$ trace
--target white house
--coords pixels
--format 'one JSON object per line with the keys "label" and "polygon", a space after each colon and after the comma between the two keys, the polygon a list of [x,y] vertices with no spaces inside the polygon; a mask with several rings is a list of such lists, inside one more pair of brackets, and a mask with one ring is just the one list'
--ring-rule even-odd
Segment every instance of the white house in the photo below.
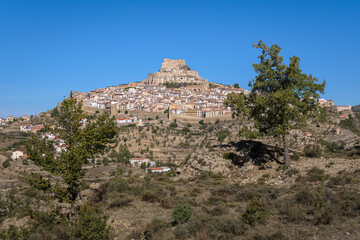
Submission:
{"label": "white house", "polygon": [[65,145],[55,145],[55,149],[56,153],[61,153],[63,151],[67,151],[67,146]]}
{"label": "white house", "polygon": [[23,132],[30,132],[31,130],[32,125],[30,124],[21,124],[20,127],[20,131]]}
{"label": "white house", "polygon": [[147,166],[149,163],[150,167],[151,167],[155,166],[155,162],[153,161],[151,161],[147,158],[130,158],[130,165],[133,166],[140,167],[141,165],[141,164],[145,163]]}
{"label": "white house", "polygon": [[137,117],[132,117],[130,118],[126,118],[116,119],[116,123],[133,123],[137,121]]}
{"label": "white house", "polygon": [[24,157],[24,153],[26,152],[22,151],[18,150],[19,151],[14,151],[12,154],[11,159],[14,160],[19,159]]}
{"label": "white house", "polygon": [[53,134],[51,133],[47,133],[42,135],[42,139],[44,139],[44,138],[49,140],[53,140],[57,137]]}
{"label": "white house", "polygon": [[345,105],[341,106],[335,106],[335,108],[338,112],[347,111],[351,111],[351,106],[349,105]]}
{"label": "white house", "polygon": [[169,167],[149,167],[148,170],[152,172],[167,172],[171,170]]}
{"label": "white house", "polygon": [[8,116],[7,120],[5,120],[9,122],[14,120],[14,117],[12,116]]}

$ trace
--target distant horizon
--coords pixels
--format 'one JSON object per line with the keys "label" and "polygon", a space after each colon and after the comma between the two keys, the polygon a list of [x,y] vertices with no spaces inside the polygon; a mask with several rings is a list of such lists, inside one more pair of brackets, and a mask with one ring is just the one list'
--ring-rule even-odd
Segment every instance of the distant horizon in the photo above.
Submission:
{"label": "distant horizon", "polygon": [[200,77],[213,82],[229,85],[236,83],[241,87],[250,90],[247,83],[256,76],[251,64],[258,62],[259,50],[251,46],[262,39],[268,46],[276,44],[282,48],[281,54],[286,64],[294,54],[300,58],[300,67],[304,72],[318,78],[320,82],[326,80],[325,94],[320,97],[334,100],[336,105],[349,105],[354,106],[360,104],[360,81],[357,68],[360,49],[355,47],[353,43],[360,42],[360,32],[355,30],[360,28],[360,2],[350,0],[341,2],[333,0],[305,1],[236,1],[232,0],[216,1],[167,1],[163,0],[145,1],[116,1],[82,0],[74,1],[15,0],[0,2],[0,117],[31,115],[52,109],[73,91],[87,92],[99,88],[139,81],[146,78],[148,74],[158,71],[164,58],[184,59],[190,68],[199,72]]}

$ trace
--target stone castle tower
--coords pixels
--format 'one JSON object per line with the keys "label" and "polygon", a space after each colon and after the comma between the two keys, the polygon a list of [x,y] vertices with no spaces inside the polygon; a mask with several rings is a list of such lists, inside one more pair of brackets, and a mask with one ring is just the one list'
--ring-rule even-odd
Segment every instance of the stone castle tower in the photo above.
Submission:
{"label": "stone castle tower", "polygon": [[161,68],[159,72],[151,73],[148,75],[147,79],[143,81],[146,85],[158,85],[163,84],[167,82],[172,83],[170,82],[183,83],[193,83],[197,84],[202,85],[207,83],[207,81],[200,77],[197,71],[192,70],[186,65],[185,60],[179,59],[167,59],[165,58],[163,64],[162,62]]}

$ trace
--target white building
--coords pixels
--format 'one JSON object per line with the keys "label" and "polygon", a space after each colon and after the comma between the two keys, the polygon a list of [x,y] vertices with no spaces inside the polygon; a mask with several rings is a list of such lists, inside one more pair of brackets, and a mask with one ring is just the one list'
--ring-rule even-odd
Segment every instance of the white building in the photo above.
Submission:
{"label": "white building", "polygon": [[20,131],[23,132],[30,132],[31,130],[32,125],[30,124],[24,124],[20,125]]}
{"label": "white building", "polygon": [[169,167],[149,167],[148,170],[152,172],[167,172],[171,170]]}
{"label": "white building", "polygon": [[24,153],[26,152],[22,151],[18,150],[19,151],[14,151],[12,154],[11,159],[14,160],[19,159],[24,157]]}
{"label": "white building", "polygon": [[67,146],[65,145],[55,145],[55,149],[56,153],[61,153],[63,151],[67,151]]}
{"label": "white building", "polygon": [[42,139],[44,139],[44,138],[49,140],[53,140],[57,137],[53,134],[51,133],[47,133],[42,135]]}
{"label": "white building", "polygon": [[130,118],[126,118],[116,119],[116,123],[134,123],[138,120],[137,119],[136,117],[132,117]]}
{"label": "white building", "polygon": [[349,105],[345,105],[341,106],[335,106],[335,108],[338,112],[347,111],[351,111],[351,106]]}
{"label": "white building", "polygon": [[155,166],[155,162],[153,161],[151,161],[147,158],[132,158],[128,161],[130,161],[130,165],[133,166],[140,167],[141,165],[141,164],[145,163],[145,164],[150,166],[151,167]]}

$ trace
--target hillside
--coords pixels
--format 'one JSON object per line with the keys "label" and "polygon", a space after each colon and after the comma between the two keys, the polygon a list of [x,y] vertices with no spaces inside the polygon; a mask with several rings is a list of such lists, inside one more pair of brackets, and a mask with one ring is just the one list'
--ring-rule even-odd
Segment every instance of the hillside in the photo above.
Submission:
{"label": "hillside", "polygon": [[[338,113],[329,113],[326,123],[310,120],[307,127],[291,132],[290,139],[292,165],[285,169],[282,160],[282,150],[277,139],[267,137],[251,141],[239,138],[237,133],[241,126],[252,123],[229,118],[211,118],[198,121],[181,118],[170,120],[166,118],[166,114],[146,113],[147,122],[143,127],[132,124],[119,124],[117,137],[102,153],[97,155],[84,166],[87,171],[81,190],[82,199],[77,202],[78,207],[85,203],[95,209],[84,213],[83,217],[91,217],[100,222],[101,216],[107,216],[106,224],[111,227],[109,233],[111,239],[294,239],[307,239],[315,237],[319,239],[359,239],[360,202],[359,185],[360,154],[358,128],[358,118],[340,120]],[[21,177],[24,171],[38,173],[56,183],[57,178],[42,170],[31,161],[14,160],[6,167],[2,165],[15,149],[24,149],[24,141],[31,135],[21,135],[18,130],[20,123],[13,123],[2,135],[1,190],[0,215],[2,238],[7,239],[15,235],[19,239],[73,239],[81,222],[70,224],[62,218],[72,212],[69,204],[55,200],[53,196],[31,188]],[[172,167],[169,173],[149,173],[144,169],[128,165],[129,157],[145,157],[156,161],[157,165]],[[36,123],[54,123],[50,113],[38,119]],[[307,136],[307,132],[312,132],[312,137]],[[88,118],[95,119],[96,115]]]}

